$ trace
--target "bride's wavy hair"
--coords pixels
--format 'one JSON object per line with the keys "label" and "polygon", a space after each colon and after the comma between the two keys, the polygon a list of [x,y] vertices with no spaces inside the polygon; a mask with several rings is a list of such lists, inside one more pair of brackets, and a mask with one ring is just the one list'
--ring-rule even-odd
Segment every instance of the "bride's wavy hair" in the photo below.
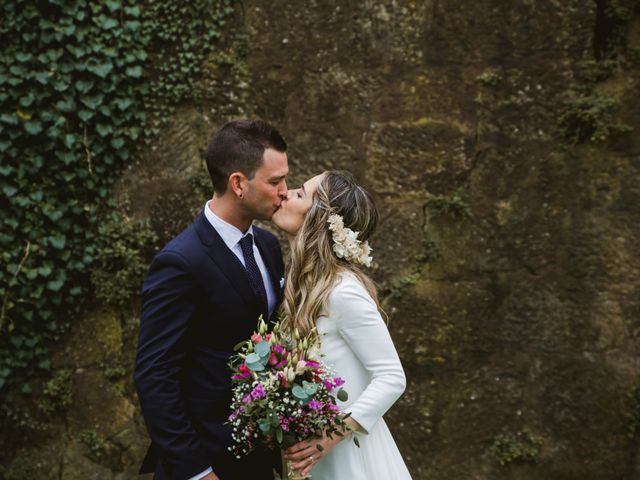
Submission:
{"label": "bride's wavy hair", "polygon": [[319,340],[314,326],[317,318],[324,314],[328,297],[341,272],[351,271],[362,283],[380,310],[375,285],[359,266],[336,256],[333,250],[333,240],[328,221],[330,215],[339,214],[343,218],[344,226],[359,233],[358,239],[364,242],[369,239],[376,227],[378,220],[378,213],[371,195],[362,187],[357,184],[349,173],[338,171],[326,171],[314,195],[311,206],[300,229],[291,244],[290,265],[285,284],[284,299],[282,307],[283,321],[282,328],[291,333],[296,327],[303,336],[310,334],[315,341]]}

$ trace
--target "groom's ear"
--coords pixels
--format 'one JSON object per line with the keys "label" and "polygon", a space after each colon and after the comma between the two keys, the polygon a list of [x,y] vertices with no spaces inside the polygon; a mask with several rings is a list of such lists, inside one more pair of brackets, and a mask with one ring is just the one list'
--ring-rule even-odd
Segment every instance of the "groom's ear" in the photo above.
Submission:
{"label": "groom's ear", "polygon": [[245,175],[241,172],[233,172],[229,177],[228,188],[235,196],[239,198],[243,198],[247,188],[247,180]]}

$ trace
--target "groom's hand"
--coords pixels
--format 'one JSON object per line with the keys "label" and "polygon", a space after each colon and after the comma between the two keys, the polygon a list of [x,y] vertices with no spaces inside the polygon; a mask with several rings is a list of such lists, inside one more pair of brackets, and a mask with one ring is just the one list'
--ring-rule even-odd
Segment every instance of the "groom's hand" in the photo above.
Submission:
{"label": "groom's hand", "polygon": [[213,472],[210,473],[201,479],[202,480],[220,480],[218,476]]}

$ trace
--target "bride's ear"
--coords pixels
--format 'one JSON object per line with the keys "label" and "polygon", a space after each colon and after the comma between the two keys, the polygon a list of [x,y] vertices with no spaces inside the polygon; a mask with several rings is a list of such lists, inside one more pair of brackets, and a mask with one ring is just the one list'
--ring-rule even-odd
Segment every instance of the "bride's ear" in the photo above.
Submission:
{"label": "bride's ear", "polygon": [[233,192],[236,197],[240,199],[244,198],[245,192],[247,187],[246,182],[246,178],[244,174],[240,172],[235,172],[230,175],[229,179],[228,188]]}

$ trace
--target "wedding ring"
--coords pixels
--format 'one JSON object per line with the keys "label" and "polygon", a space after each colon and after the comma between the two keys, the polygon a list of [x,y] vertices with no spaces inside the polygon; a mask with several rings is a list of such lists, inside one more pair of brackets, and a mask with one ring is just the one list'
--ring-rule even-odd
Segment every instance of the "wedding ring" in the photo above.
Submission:
{"label": "wedding ring", "polygon": [[309,458],[311,462],[312,464],[313,462],[313,458],[312,454]]}

